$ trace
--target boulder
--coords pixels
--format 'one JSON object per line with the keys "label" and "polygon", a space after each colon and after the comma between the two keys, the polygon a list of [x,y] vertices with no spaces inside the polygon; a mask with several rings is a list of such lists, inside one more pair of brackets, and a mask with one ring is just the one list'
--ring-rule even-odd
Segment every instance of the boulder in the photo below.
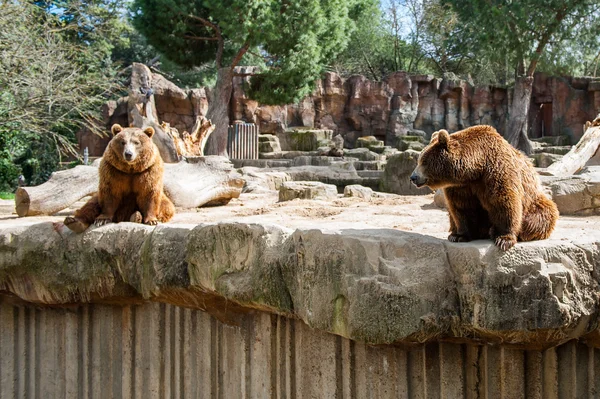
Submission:
{"label": "boulder", "polygon": [[410,181],[410,176],[417,165],[419,153],[413,150],[409,150],[393,155],[388,158],[383,177],[381,181],[381,191],[403,195],[426,195],[432,193],[431,189],[426,187],[420,188],[415,187]]}
{"label": "boulder", "polygon": [[295,199],[309,199],[332,200],[337,198],[337,189],[335,185],[311,181],[294,181],[292,182],[283,182],[280,187],[279,192],[279,201],[289,201]]}
{"label": "boulder", "polygon": [[343,152],[346,157],[351,157],[356,158],[362,161],[375,161],[382,160],[382,157],[378,154],[372,151],[368,148],[356,148],[352,149],[348,149]]}
{"label": "boulder", "polygon": [[279,190],[284,182],[292,180],[291,178],[287,173],[278,171],[269,171],[262,168],[252,167],[243,167],[237,170],[245,182],[242,193],[255,193],[269,191]]}
{"label": "boulder", "polygon": [[561,215],[577,215],[581,216],[592,215],[600,215],[600,172],[593,167],[583,171],[584,173],[567,177],[548,177],[542,176],[542,181],[544,185],[548,187],[552,194],[552,198],[557,205]]}
{"label": "boulder", "polygon": [[533,154],[531,158],[532,158],[535,167],[542,168],[546,168],[563,157],[563,155],[548,153],[542,153]]}
{"label": "boulder", "polygon": [[277,136],[270,134],[260,134],[259,137],[259,152],[264,153],[281,152],[281,148],[279,140]]}
{"label": "boulder", "polygon": [[377,148],[383,148],[384,146],[384,142],[380,140],[379,140],[373,136],[367,136],[363,137],[359,137],[356,142],[355,147],[360,148],[366,148],[370,149]]}
{"label": "boulder", "polygon": [[281,145],[281,149],[285,151],[315,151],[320,147],[325,146],[329,146],[331,143],[333,132],[332,130],[325,130],[301,128],[290,128],[283,132],[277,134]]}
{"label": "boulder", "polygon": [[356,197],[364,199],[370,199],[373,195],[374,192],[371,188],[360,185],[349,185],[344,188],[344,197]]}

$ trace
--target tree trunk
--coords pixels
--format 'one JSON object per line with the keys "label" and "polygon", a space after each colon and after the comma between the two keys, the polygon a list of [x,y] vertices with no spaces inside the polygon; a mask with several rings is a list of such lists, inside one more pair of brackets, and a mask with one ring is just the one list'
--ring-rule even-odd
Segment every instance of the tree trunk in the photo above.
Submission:
{"label": "tree trunk", "polygon": [[229,119],[229,104],[232,93],[232,87],[233,71],[231,67],[219,68],[215,87],[210,93],[210,100],[207,112],[207,118],[210,119],[215,126],[215,129],[208,139],[206,150],[206,154],[215,155],[228,156],[227,151],[227,147]]}
{"label": "tree trunk", "polygon": [[563,158],[549,166],[546,170],[547,173],[553,176],[569,176],[577,172],[585,166],[588,162],[600,149],[600,126],[591,126],[586,131],[580,140]]}
{"label": "tree trunk", "polygon": [[50,215],[68,207],[73,203],[84,197],[98,190],[98,167],[81,165],[74,168],[62,171],[54,172],[48,181],[38,186],[30,187],[21,187],[17,189],[15,196],[16,213],[20,216]]}
{"label": "tree trunk", "polygon": [[150,127],[154,127],[155,133],[152,139],[157,146],[164,162],[169,163],[177,163],[179,159],[175,145],[172,138],[162,127],[158,118],[152,86],[153,77],[149,67],[139,63],[134,63],[132,68],[131,81],[128,98],[128,114],[130,126],[141,128]]}
{"label": "tree trunk", "polygon": [[[220,157],[199,157],[193,159],[194,163],[181,162],[173,164],[165,164],[164,181],[164,191],[177,207],[188,208],[193,208],[205,205],[226,204],[233,198],[238,198],[245,182],[233,171],[233,167],[228,159]],[[15,198],[16,209],[19,216],[50,215],[69,207],[75,202],[97,191],[99,182],[98,167],[90,166],[78,166],[72,169],[54,173],[47,182],[35,187],[22,187],[18,189]]]}
{"label": "tree trunk", "polygon": [[532,153],[532,146],[530,141],[527,136],[527,130],[528,116],[531,100],[533,81],[533,76],[524,76],[516,79],[513,95],[512,104],[509,111],[509,118],[507,130],[503,135],[511,145],[529,155]]}

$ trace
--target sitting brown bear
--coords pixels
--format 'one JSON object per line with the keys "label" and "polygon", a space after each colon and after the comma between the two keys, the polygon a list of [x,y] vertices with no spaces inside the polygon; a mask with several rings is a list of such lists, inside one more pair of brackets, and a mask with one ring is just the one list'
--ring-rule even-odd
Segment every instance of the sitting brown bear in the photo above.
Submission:
{"label": "sitting brown bear", "polygon": [[441,130],[433,134],[431,142],[421,153],[416,168],[410,178],[417,187],[426,185],[433,189],[443,188],[450,217],[450,241],[457,242],[491,238],[503,250],[509,250],[518,240],[525,241],[545,239],[549,237],[554,228],[559,215],[557,207],[542,191],[538,176],[530,161],[521,153],[512,147],[493,127],[482,125],[468,128],[450,135],[446,130]]}
{"label": "sitting brown bear", "polygon": [[111,222],[134,221],[156,226],[157,222],[168,222],[173,216],[175,211],[173,203],[165,194],[163,188],[163,177],[164,167],[158,149],[151,139],[155,129],[149,127],[143,130],[138,128],[123,128],[116,123],[111,129],[114,136],[105,150],[99,169],[99,188],[97,193],[80,209],[76,211],[74,217],[67,217],[63,223],[70,229],[79,233],[87,229],[92,222],[99,226]]}

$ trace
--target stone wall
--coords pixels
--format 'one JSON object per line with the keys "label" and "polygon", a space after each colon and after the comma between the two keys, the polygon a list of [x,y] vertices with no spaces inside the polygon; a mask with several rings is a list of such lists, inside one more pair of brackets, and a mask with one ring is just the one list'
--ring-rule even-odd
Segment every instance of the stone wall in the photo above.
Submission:
{"label": "stone wall", "polygon": [[500,345],[484,345],[438,342],[409,346],[371,346],[309,328],[300,321],[258,312],[241,316],[236,325],[225,324],[202,311],[156,303],[121,305],[77,304],[64,308],[51,308],[11,302],[0,296],[0,398],[333,398],[444,398],[556,398],[595,397],[600,387],[600,351],[577,341],[551,348],[526,350]]}
{"label": "stone wall", "polygon": [[[452,75],[437,79],[431,75],[413,75],[403,72],[395,72],[379,83],[358,75],[344,79],[334,73],[326,73],[323,79],[317,81],[314,93],[295,104],[279,106],[260,105],[246,95],[244,81],[250,78],[235,77],[230,112],[230,120],[241,120],[258,124],[262,133],[278,134],[289,127],[298,126],[332,130],[344,137],[346,147],[353,148],[358,137],[373,136],[395,147],[397,136],[430,134],[441,128],[453,131],[477,124],[491,124],[503,132],[512,95],[511,89],[491,86],[475,86]],[[574,143],[582,136],[584,123],[593,119],[600,111],[600,79],[551,77],[536,73],[530,115],[530,137],[569,135]],[[182,131],[190,131],[197,115],[205,115],[208,106],[209,90],[205,88],[183,90],[160,75],[155,73],[151,83],[159,119]],[[127,97],[107,103],[103,111],[107,129],[114,123],[128,124]],[[101,156],[108,139],[99,139],[90,132],[83,130],[77,135],[81,149],[88,147],[92,156]],[[240,73],[252,72],[252,67],[238,67]]]}
{"label": "stone wall", "polygon": [[[431,75],[413,75],[403,72],[395,72],[380,82],[371,81],[363,76],[353,76],[345,80],[334,73],[327,73],[323,79],[317,82],[317,87],[313,94],[297,104],[284,106],[262,106],[246,97],[242,78],[235,78],[231,116],[235,119],[241,119],[259,124],[263,133],[277,133],[290,126],[303,126],[330,129],[343,135],[348,145],[352,147],[358,137],[372,135],[393,146],[396,137],[410,134],[417,130],[430,134],[442,127],[452,132],[475,124],[491,124],[502,132],[506,126],[508,109],[512,100],[512,90],[503,87],[485,86],[475,86],[452,75],[437,79]],[[600,79],[551,77],[536,73],[530,115],[530,137],[569,135],[574,143],[582,136],[584,123],[593,119],[600,110]]]}

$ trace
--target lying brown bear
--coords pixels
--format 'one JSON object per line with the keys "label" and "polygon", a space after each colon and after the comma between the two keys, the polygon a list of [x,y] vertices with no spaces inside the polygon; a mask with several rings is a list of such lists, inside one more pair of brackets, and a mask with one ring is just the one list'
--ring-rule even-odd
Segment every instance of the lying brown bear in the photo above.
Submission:
{"label": "lying brown bear", "polygon": [[416,168],[410,178],[417,187],[427,186],[435,190],[440,188],[444,191],[450,218],[450,242],[464,242],[479,239],[491,239],[503,250],[507,250],[516,244],[517,240],[526,241],[545,239],[552,233],[559,215],[557,207],[542,191],[538,176],[530,161],[521,153],[512,147],[493,127],[482,125],[468,128],[450,135],[446,130],[441,130],[433,134],[431,142],[421,153]]}
{"label": "lying brown bear", "polygon": [[105,150],[99,169],[99,188],[97,193],[80,209],[76,211],[74,217],[67,217],[63,223],[70,229],[79,233],[87,229],[91,223],[101,225],[111,222],[129,221],[155,225],[159,222],[166,222],[172,218],[175,212],[174,205],[165,194],[163,188],[163,179],[164,167],[158,149],[151,139],[155,129],[149,127],[143,130],[138,128],[123,128],[116,123],[111,129],[114,136]]}

